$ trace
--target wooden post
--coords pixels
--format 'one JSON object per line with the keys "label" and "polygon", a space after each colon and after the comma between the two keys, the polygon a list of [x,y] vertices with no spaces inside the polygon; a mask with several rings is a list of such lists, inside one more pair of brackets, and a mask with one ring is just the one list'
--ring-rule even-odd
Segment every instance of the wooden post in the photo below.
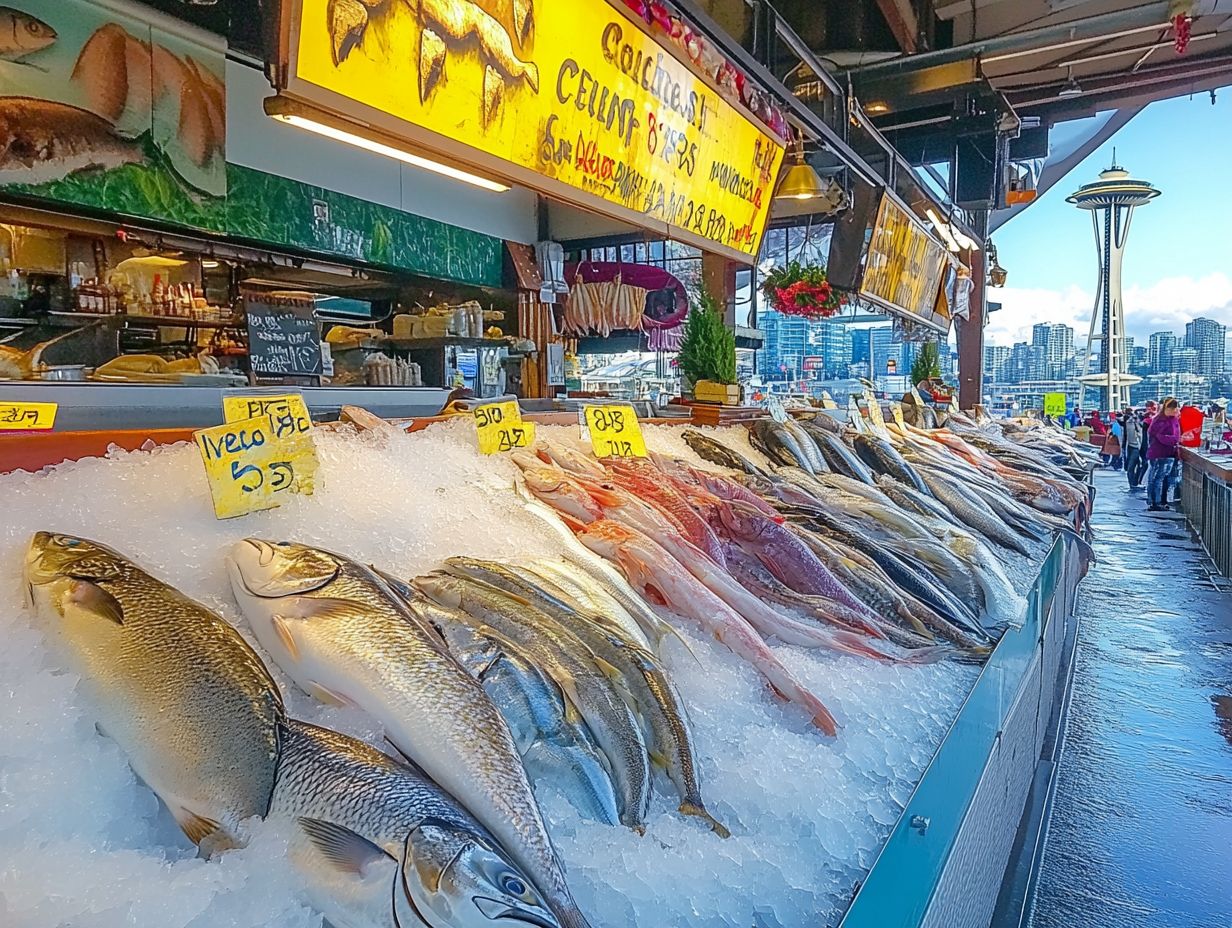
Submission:
{"label": "wooden post", "polygon": [[972,288],[967,319],[956,318],[956,331],[958,347],[958,370],[959,404],[962,409],[969,410],[982,402],[982,374],[986,304],[987,260],[982,250],[964,255],[964,261],[972,270]]}
{"label": "wooden post", "polygon": [[734,327],[734,313],[735,281],[737,264],[721,256],[702,252],[702,285],[704,291],[719,301],[724,308],[724,320],[728,327]]}

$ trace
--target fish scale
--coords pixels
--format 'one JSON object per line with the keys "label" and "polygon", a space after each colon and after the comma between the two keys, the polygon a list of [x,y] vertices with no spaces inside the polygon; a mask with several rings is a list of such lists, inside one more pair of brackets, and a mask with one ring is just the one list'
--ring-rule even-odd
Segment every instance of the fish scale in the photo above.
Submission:
{"label": "fish scale", "polygon": [[542,891],[562,922],[573,916],[572,924],[584,923],[570,895],[508,727],[481,687],[374,571],[344,557],[302,545],[246,540],[234,545],[227,559],[233,590],[263,645],[304,691],[360,706],[381,722],[391,742],[462,802],[490,830]]}
{"label": "fish scale", "polygon": [[134,771],[166,803],[187,835],[211,849],[238,845],[239,824],[250,815],[265,815],[273,788],[278,751],[277,725],[284,713],[278,687],[255,652],[229,623],[109,548],[90,541],[39,532],[30,544],[26,572],[28,588],[40,617],[55,630],[63,651],[94,697],[95,721],[125,752]]}

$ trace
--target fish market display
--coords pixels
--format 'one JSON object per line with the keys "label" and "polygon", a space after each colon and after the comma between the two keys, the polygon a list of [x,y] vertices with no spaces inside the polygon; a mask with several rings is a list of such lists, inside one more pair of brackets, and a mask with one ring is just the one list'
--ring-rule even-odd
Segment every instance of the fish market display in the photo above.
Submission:
{"label": "fish market display", "polygon": [[[756,924],[770,910],[779,926],[835,925],[1005,625],[1017,620],[1037,561],[1054,532],[1083,525],[1091,503],[1078,480],[1083,456],[1049,434],[950,415],[941,429],[902,428],[860,437],[824,414],[813,420],[712,430],[645,426],[649,459],[597,462],[572,428],[540,426],[540,446],[513,456],[479,457],[469,421],[446,422],[414,435],[317,430],[318,492],[236,521],[215,522],[196,450],[183,444],[0,477],[9,509],[0,532],[0,569],[12,595],[0,615],[0,676],[13,696],[0,714],[0,765],[7,771],[0,839],[6,917],[16,925],[70,924],[84,928],[209,924],[215,928],[354,926]],[[206,861],[172,826],[176,818],[211,857]]]}
{"label": "fish market display", "polygon": [[525,777],[510,731],[481,688],[374,570],[318,548],[287,542],[271,543],[249,538],[234,545],[226,561],[234,593],[264,647],[302,688],[327,702],[355,705],[374,714],[395,746],[467,807],[532,877],[564,925],[586,925],[571,896]]}

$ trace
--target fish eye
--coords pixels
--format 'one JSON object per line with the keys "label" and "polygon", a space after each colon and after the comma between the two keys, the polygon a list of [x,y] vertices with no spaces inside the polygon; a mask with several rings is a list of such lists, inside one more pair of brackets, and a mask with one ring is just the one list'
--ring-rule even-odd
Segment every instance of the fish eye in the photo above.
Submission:
{"label": "fish eye", "polygon": [[526,885],[519,879],[512,876],[507,876],[502,882],[502,886],[510,895],[517,896],[522,896],[526,891]]}
{"label": "fish eye", "polygon": [[81,544],[80,539],[71,536],[59,535],[58,534],[53,536],[53,542],[58,545],[66,547],[75,547]]}

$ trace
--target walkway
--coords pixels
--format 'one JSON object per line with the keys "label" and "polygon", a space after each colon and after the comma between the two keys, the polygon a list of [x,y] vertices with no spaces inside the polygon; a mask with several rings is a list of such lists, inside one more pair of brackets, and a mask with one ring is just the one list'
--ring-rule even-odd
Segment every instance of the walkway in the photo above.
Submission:
{"label": "walkway", "polygon": [[1210,564],[1179,513],[1147,514],[1142,492],[1129,494],[1122,474],[1102,473],[1096,476],[1096,563],[1082,587],[1079,606],[1081,623],[1066,746],[1061,758],[1050,830],[1032,922],[1033,928],[1225,928],[1232,926],[1232,591],[1232,584],[1210,576]]}

